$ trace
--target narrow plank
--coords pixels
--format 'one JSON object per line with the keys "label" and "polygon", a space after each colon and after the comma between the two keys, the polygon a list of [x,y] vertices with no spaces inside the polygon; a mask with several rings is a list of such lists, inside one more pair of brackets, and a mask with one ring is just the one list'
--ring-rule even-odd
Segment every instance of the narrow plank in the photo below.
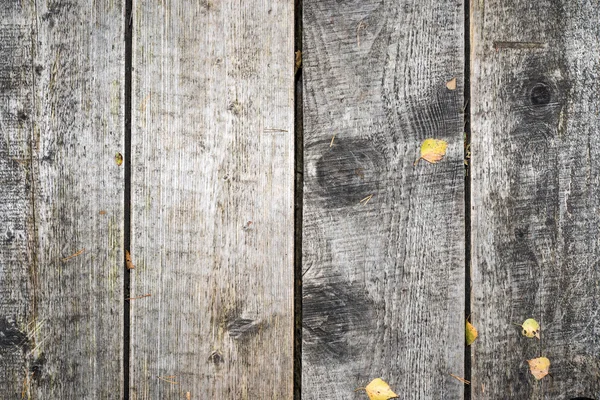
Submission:
{"label": "narrow plank", "polygon": [[0,129],[2,136],[0,143],[0,398],[76,399],[81,398],[120,399],[123,395],[122,369],[123,295],[122,269],[123,171],[115,162],[115,153],[123,150],[123,8],[120,1],[38,2],[3,1],[0,5]]}
{"label": "narrow plank", "polygon": [[28,363],[24,355],[29,350],[21,344],[27,339],[26,326],[31,321],[32,307],[29,290],[30,282],[29,267],[33,253],[30,249],[29,238],[33,216],[30,204],[31,193],[30,176],[30,138],[32,127],[31,118],[25,118],[33,110],[32,91],[33,72],[31,63],[32,41],[30,35],[32,21],[28,10],[22,10],[13,1],[1,1],[0,6],[0,70],[0,128],[2,135],[0,142],[0,357],[0,398],[18,398],[22,391],[27,374]]}
{"label": "narrow plank", "polygon": [[292,397],[293,347],[293,299],[294,71],[293,0],[268,1],[196,2],[174,0],[162,3],[136,2],[134,11],[132,209],[133,297],[151,295],[131,301],[131,399],[179,399],[188,396],[193,399],[283,399]]}
{"label": "narrow plank", "polygon": [[[366,394],[353,391],[379,376],[385,380],[404,398],[463,398],[463,385],[448,374],[463,375],[464,327],[464,206],[463,127],[463,5],[461,1],[383,2],[377,0],[341,2],[333,0],[308,0],[303,4],[303,50],[305,166],[304,171],[302,394],[305,399],[364,399]],[[442,162],[433,165],[423,161],[414,166],[422,140],[432,137],[448,141],[448,152]],[[448,90],[445,83],[456,77],[457,90]]]}
{"label": "narrow plank", "polygon": [[[473,293],[473,319],[481,335],[473,347],[473,399],[568,399],[577,397],[600,398],[600,323],[598,319],[600,291],[600,249],[597,238],[600,221],[599,209],[600,151],[599,136],[600,85],[598,81],[600,38],[597,26],[600,16],[598,1],[543,0],[532,2],[486,0],[472,2],[472,117]],[[551,362],[550,375],[537,382],[531,374],[526,360],[546,356]],[[541,325],[541,340],[525,338],[517,325],[528,318],[535,318]]]}

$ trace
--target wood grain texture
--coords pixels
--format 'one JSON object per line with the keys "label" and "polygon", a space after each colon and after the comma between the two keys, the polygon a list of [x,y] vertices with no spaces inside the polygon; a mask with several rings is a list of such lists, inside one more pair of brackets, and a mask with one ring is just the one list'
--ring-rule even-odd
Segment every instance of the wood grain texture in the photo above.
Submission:
{"label": "wood grain texture", "polygon": [[[303,3],[303,52],[305,165],[304,172],[302,392],[303,399],[363,399],[366,394],[353,392],[358,387],[364,387],[372,378],[383,377],[402,398],[463,398],[463,385],[448,374],[463,376],[464,321],[464,197],[463,136],[463,5],[461,1],[361,1],[308,0]],[[448,151],[443,161],[434,165],[422,161],[414,167],[422,140],[432,137],[449,141]],[[457,90],[447,90],[446,82],[457,77]],[[367,203],[361,200],[373,196]]]}
{"label": "wood grain texture", "polygon": [[122,370],[123,294],[122,272],[123,170],[114,161],[115,152],[123,152],[123,9],[120,1],[40,2],[0,1],[0,183],[0,399],[36,399],[123,398]]}
{"label": "wood grain texture", "polygon": [[[484,0],[472,2],[472,161],[473,320],[480,334],[473,348],[473,399],[568,399],[577,397],[600,398],[600,319],[600,248],[598,242],[600,199],[598,191],[600,180],[599,141],[600,84],[598,80],[600,44],[597,26],[600,16],[600,4],[596,1],[543,1],[529,2]],[[550,358],[550,375],[537,382],[530,373],[526,360],[540,356]],[[541,325],[541,340],[524,338],[517,325],[527,318],[535,318]]]}
{"label": "wood grain texture", "polygon": [[136,2],[134,11],[133,146],[132,173],[132,257],[136,268],[132,272],[132,296],[152,295],[131,301],[131,399],[181,399],[189,394],[192,399],[288,399],[292,397],[293,345],[293,304],[294,68],[293,1],[192,1],[174,0],[161,3]]}

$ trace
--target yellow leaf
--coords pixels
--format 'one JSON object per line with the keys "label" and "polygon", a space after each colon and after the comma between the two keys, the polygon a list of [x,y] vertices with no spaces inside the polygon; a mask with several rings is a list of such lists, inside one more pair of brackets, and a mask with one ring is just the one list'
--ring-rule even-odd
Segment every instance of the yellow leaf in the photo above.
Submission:
{"label": "yellow leaf", "polygon": [[549,373],[550,361],[548,358],[544,357],[533,359],[528,361],[530,368],[531,374],[536,378],[534,379],[539,380],[546,376]]}
{"label": "yellow leaf", "polygon": [[123,163],[123,157],[121,153],[116,153],[115,156],[115,161],[117,165],[117,166],[121,166]]}
{"label": "yellow leaf", "polygon": [[420,151],[421,151],[421,155],[419,159],[413,164],[416,164],[420,159],[424,159],[430,163],[437,163],[442,159],[446,152],[447,146],[447,141],[436,139],[430,138],[423,141]]}
{"label": "yellow leaf", "polygon": [[399,397],[393,392],[388,384],[380,378],[376,378],[367,385],[365,389],[368,396],[370,400],[386,400]]}
{"label": "yellow leaf", "polygon": [[447,89],[452,90],[456,90],[456,78],[454,78],[452,79],[446,83],[446,85]]}
{"label": "yellow leaf", "polygon": [[475,341],[478,336],[478,332],[477,330],[470,322],[466,321],[466,345],[470,345]]}
{"label": "yellow leaf", "polygon": [[530,338],[536,337],[540,340],[540,327],[538,323],[535,319],[529,319],[525,320],[522,326],[523,329],[522,334],[527,337]]}

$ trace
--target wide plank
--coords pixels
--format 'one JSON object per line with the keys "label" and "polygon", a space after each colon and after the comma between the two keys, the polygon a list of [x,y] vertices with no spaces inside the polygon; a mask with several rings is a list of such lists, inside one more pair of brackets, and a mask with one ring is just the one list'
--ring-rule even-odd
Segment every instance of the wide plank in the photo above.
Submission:
{"label": "wide plank", "polygon": [[294,145],[294,5],[292,0],[230,2],[173,0],[166,2],[135,2],[133,17],[132,244],[131,343],[131,399],[291,399],[293,368]]}
{"label": "wide plank", "polygon": [[[472,161],[473,320],[480,334],[473,348],[472,399],[569,399],[579,397],[600,398],[600,303],[600,248],[597,237],[600,224],[600,145],[599,138],[600,84],[598,80],[600,45],[598,26],[600,5],[597,1],[542,0],[533,2],[482,0],[472,2]],[[531,375],[527,360],[546,356],[551,362],[549,375],[538,381]],[[532,317],[541,324],[540,340],[523,336],[518,325]]]}
{"label": "wide plank", "polygon": [[[378,0],[308,0],[303,3],[304,191],[302,313],[302,399],[364,399],[366,394],[354,391],[380,376],[404,399],[463,398],[463,384],[450,375],[463,376],[465,263],[463,133],[464,4],[460,1],[383,2]],[[435,165],[418,159],[421,142],[429,137],[448,141],[446,157]],[[455,78],[454,91],[446,85]]]}
{"label": "wide plank", "polygon": [[118,399],[123,397],[123,338],[123,168],[115,163],[115,154],[123,151],[123,89],[124,85],[123,4],[119,0],[59,1],[50,2],[1,0],[0,5],[0,205],[0,399]]}

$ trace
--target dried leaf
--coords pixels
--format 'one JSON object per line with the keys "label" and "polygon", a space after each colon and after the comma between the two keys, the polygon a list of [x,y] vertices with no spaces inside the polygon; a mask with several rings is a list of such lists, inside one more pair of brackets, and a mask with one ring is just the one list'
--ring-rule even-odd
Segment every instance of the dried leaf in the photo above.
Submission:
{"label": "dried leaf", "polygon": [[446,83],[446,85],[447,89],[452,90],[456,90],[456,82],[457,82],[456,78],[454,78],[452,79]]}
{"label": "dried leaf", "polygon": [[130,252],[126,250],[125,252],[126,266],[128,270],[134,269],[135,267],[131,259],[131,257]]}
{"label": "dried leaf", "polygon": [[296,51],[295,54],[295,61],[294,76],[300,68],[302,63],[302,52],[300,51]]}
{"label": "dried leaf", "polygon": [[388,384],[380,378],[376,378],[369,383],[366,387],[365,390],[370,400],[386,400],[399,397],[393,392]]}
{"label": "dried leaf", "polygon": [[477,330],[470,322],[466,321],[466,345],[470,345],[475,341],[478,336],[478,332]]}
{"label": "dried leaf", "polygon": [[528,360],[530,368],[531,373],[538,381],[544,377],[549,373],[550,361],[548,358],[544,357]]}
{"label": "dried leaf", "polygon": [[116,153],[115,156],[115,161],[117,165],[117,166],[121,166],[123,163],[123,157],[121,153]]}
{"label": "dried leaf", "polygon": [[538,337],[536,338],[540,339],[540,327],[538,322],[534,319],[529,319],[525,320],[521,327],[523,328],[522,333],[523,335],[529,338]]}
{"label": "dried leaf", "polygon": [[436,139],[431,138],[424,140],[421,146],[421,155],[419,159],[413,163],[416,165],[419,160],[423,159],[431,163],[436,163],[440,161],[446,153],[447,145],[447,141]]}

